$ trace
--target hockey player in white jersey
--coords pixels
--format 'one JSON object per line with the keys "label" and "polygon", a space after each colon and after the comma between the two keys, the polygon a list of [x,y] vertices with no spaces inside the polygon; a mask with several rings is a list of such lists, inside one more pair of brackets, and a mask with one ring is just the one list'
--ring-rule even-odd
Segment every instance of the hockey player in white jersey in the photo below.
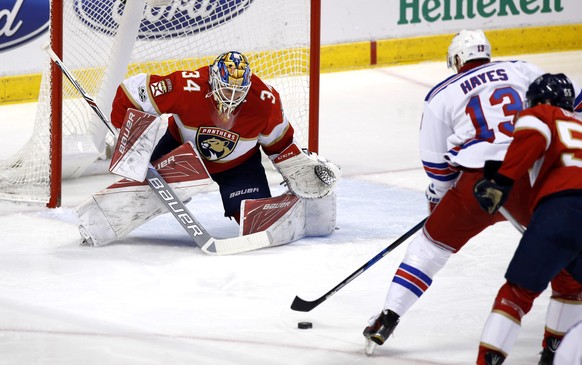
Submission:
{"label": "hockey player in white jersey", "polygon": [[[437,272],[444,266],[451,255],[457,252],[473,237],[489,226],[505,219],[500,213],[490,215],[483,211],[473,197],[473,186],[483,175],[483,168],[485,160],[502,160],[512,138],[513,118],[518,111],[522,110],[526,92],[530,83],[544,72],[530,63],[518,61],[491,62],[491,45],[482,30],[463,30],[453,38],[448,50],[448,67],[455,70],[456,74],[436,85],[427,95],[425,99],[419,139],[422,163],[430,182],[426,192],[430,214],[423,228],[410,243],[404,258],[393,278],[382,310],[379,315],[372,317],[369,325],[362,331],[368,343],[366,349],[369,354],[376,345],[382,345],[394,330],[400,319],[416,302],[430,286]],[[504,206],[525,226],[528,222],[527,202],[529,189],[528,181],[515,181],[513,194]]]}
{"label": "hockey player in white jersey", "polygon": [[553,365],[563,365],[582,364],[582,346],[579,345],[582,344],[582,320],[581,320],[569,329],[560,343],[556,351],[553,361]]}

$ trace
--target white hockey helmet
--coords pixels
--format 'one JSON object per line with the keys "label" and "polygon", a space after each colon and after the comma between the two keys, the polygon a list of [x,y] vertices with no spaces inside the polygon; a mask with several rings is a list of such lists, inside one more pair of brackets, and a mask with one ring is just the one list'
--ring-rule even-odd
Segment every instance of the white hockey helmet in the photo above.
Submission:
{"label": "white hockey helmet", "polygon": [[[491,46],[483,31],[481,30],[462,30],[455,35],[448,49],[447,60],[447,67],[453,69],[457,72],[467,61],[479,59],[491,60]],[[459,65],[455,63],[455,57],[457,56],[460,61]]]}

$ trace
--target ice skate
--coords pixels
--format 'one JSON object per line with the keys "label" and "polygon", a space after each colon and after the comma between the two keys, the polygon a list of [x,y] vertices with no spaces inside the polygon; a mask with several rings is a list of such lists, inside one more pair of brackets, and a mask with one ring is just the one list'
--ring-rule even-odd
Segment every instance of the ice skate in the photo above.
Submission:
{"label": "ice skate", "polygon": [[559,339],[553,337],[549,337],[545,339],[545,345],[541,353],[541,356],[538,365],[549,365],[553,364],[553,360],[560,341]]}
{"label": "ice skate", "polygon": [[389,310],[387,311],[383,311],[378,315],[370,319],[370,324],[364,329],[363,334],[366,339],[366,354],[370,357],[377,345],[382,345],[393,332],[399,321],[399,316],[395,313]]}
{"label": "ice skate", "polygon": [[505,358],[505,356],[501,353],[497,351],[491,350],[492,351],[488,351],[485,355],[485,361],[486,365],[500,365],[504,362]]}

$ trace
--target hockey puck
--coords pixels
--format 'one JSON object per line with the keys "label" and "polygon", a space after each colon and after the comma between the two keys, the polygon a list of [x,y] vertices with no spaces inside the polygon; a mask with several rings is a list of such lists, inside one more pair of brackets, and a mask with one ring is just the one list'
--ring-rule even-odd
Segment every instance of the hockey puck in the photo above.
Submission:
{"label": "hockey puck", "polygon": [[314,325],[310,322],[299,322],[298,324],[298,328],[301,329],[311,329],[313,326]]}

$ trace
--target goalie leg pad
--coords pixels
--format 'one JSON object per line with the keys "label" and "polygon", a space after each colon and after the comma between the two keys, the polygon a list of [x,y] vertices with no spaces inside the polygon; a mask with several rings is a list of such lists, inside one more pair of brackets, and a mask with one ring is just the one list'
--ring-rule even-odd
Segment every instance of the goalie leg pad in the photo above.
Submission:
{"label": "goalie leg pad", "polygon": [[272,240],[271,246],[283,245],[297,240],[307,236],[323,236],[331,234],[335,230],[336,218],[336,195],[332,194],[324,198],[318,199],[302,199],[290,193],[287,193],[276,197],[243,201],[241,207],[241,218],[240,235],[246,235],[258,232],[267,231]]}
{"label": "goalie leg pad", "polygon": [[77,214],[81,223],[79,229],[82,239],[82,245],[91,246],[101,246],[117,240],[118,238],[112,226],[94,197],[93,196],[77,208]]}
{"label": "goalie leg pad", "polygon": [[[77,208],[77,214],[82,226],[80,230],[83,237],[90,236],[94,246],[102,246],[123,237],[142,224],[167,211],[165,206],[146,182],[138,182],[124,179],[97,193]],[[194,150],[192,143],[188,142],[154,163],[160,174],[172,188],[180,201],[185,201],[208,186],[212,181],[201,161]]]}
{"label": "goalie leg pad", "polygon": [[305,226],[305,232],[306,236],[325,236],[330,234],[336,229],[336,224],[337,198],[335,193],[333,191],[325,197],[318,199],[305,199],[305,217],[306,221]]}
{"label": "goalie leg pad", "polygon": [[244,200],[241,205],[241,215],[240,234],[243,235],[264,231],[268,232],[271,238],[271,246],[286,244],[305,237],[305,201],[292,194],[288,193],[275,197],[259,199]]}

